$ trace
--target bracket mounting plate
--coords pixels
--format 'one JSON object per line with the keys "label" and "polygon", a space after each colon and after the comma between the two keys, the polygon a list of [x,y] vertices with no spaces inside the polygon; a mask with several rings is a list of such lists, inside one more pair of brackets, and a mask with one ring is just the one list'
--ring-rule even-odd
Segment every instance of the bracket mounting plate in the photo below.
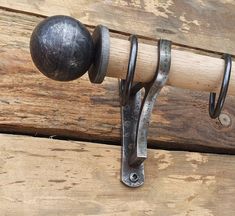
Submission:
{"label": "bracket mounting plate", "polygon": [[[121,107],[122,117],[122,129],[123,133],[122,140],[122,158],[121,179],[124,184],[130,187],[137,187],[141,186],[144,182],[144,165],[143,163],[138,166],[132,167],[134,166],[130,166],[129,159],[131,156],[132,151],[134,147],[136,137],[136,133],[137,123],[141,107],[141,90],[134,95],[130,97],[128,103],[124,106]],[[122,85],[122,82],[120,82],[120,85]],[[122,89],[122,86],[120,86],[120,89]]]}

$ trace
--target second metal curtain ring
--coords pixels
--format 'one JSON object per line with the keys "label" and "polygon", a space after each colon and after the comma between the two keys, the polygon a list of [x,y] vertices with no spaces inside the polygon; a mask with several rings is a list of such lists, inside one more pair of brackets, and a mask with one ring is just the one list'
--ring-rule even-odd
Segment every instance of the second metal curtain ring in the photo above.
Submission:
{"label": "second metal curtain ring", "polygon": [[216,93],[210,93],[209,102],[209,113],[210,117],[214,119],[218,117],[220,114],[223,107],[224,103],[227,93],[229,85],[230,78],[232,65],[232,59],[230,55],[229,54],[225,54],[221,57],[225,59],[225,67],[223,79],[219,96],[217,102],[217,103],[215,106]]}

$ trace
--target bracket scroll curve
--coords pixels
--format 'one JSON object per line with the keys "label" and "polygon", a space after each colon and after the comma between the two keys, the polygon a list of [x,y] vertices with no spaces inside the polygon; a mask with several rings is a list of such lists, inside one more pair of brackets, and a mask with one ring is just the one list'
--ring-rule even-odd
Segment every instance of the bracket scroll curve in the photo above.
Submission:
{"label": "bracket scroll curve", "polygon": [[[161,90],[167,81],[170,69],[171,61],[171,41],[160,39],[158,45],[158,65],[155,76],[151,82],[147,84],[137,83],[132,85],[137,57],[138,45],[137,40],[133,35],[131,38],[131,49],[127,75],[127,79],[120,82],[120,92],[122,97],[125,98],[125,103],[122,103],[121,111],[122,119],[122,158],[121,181],[126,185],[130,187],[140,187],[144,182],[144,161],[147,157],[147,139],[149,123],[152,111],[157,98]],[[141,89],[145,88],[145,93],[143,99],[141,99]],[[122,91],[130,88],[130,92]],[[128,95],[123,95],[124,93]]]}

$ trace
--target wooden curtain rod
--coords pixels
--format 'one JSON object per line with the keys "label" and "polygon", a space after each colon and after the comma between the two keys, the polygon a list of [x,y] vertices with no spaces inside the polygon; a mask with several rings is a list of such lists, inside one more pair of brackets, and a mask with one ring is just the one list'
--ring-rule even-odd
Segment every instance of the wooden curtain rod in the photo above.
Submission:
{"label": "wooden curtain rod", "polygon": [[[219,92],[223,78],[225,63],[223,59],[202,55],[187,51],[183,51],[175,49],[172,49],[171,54],[171,67],[167,84],[171,86],[187,89],[211,92]],[[110,37],[110,52],[107,76],[110,77],[125,79],[127,71],[130,49],[130,42],[126,40]],[[151,81],[156,71],[158,60],[157,44],[156,46],[140,43],[139,42],[137,60],[134,80],[140,82],[147,82]],[[235,95],[235,67],[232,67],[228,94]],[[234,60],[232,65],[235,65]]]}
{"label": "wooden curtain rod", "polygon": [[[97,81],[96,78],[97,73],[105,69],[105,76],[125,79],[128,65],[130,49],[130,41],[107,36],[107,29],[101,28],[94,32],[92,38],[86,28],[78,21],[75,23],[73,18],[62,16],[54,16],[53,19],[48,18],[41,22],[35,29],[32,35],[30,45],[32,58],[35,64],[40,71],[50,78],[62,81],[67,81],[75,79],[83,75],[89,68],[89,75],[92,81],[100,83],[102,79]],[[168,85],[186,89],[211,92],[219,92],[223,78],[225,63],[223,59],[202,55],[187,51],[172,49],[171,54],[171,66],[169,76],[167,83]],[[155,74],[158,63],[158,53],[157,46],[139,43],[137,60],[134,81],[145,83],[151,81]],[[235,67],[233,67],[231,73],[230,83],[229,85],[228,94],[235,95]],[[102,61],[107,63],[102,65]],[[61,25],[57,24],[61,21]],[[94,48],[93,40],[95,44]]]}

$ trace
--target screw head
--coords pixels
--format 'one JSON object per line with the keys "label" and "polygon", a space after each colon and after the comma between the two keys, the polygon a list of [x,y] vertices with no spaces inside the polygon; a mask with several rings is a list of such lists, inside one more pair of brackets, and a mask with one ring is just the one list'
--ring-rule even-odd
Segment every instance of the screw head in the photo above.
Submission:
{"label": "screw head", "polygon": [[137,173],[130,173],[130,177],[129,177],[131,182],[136,183],[139,179],[139,177]]}
{"label": "screw head", "polygon": [[231,126],[232,122],[231,118],[230,117],[230,116],[224,113],[220,114],[218,118],[220,122],[224,127],[228,127]]}

